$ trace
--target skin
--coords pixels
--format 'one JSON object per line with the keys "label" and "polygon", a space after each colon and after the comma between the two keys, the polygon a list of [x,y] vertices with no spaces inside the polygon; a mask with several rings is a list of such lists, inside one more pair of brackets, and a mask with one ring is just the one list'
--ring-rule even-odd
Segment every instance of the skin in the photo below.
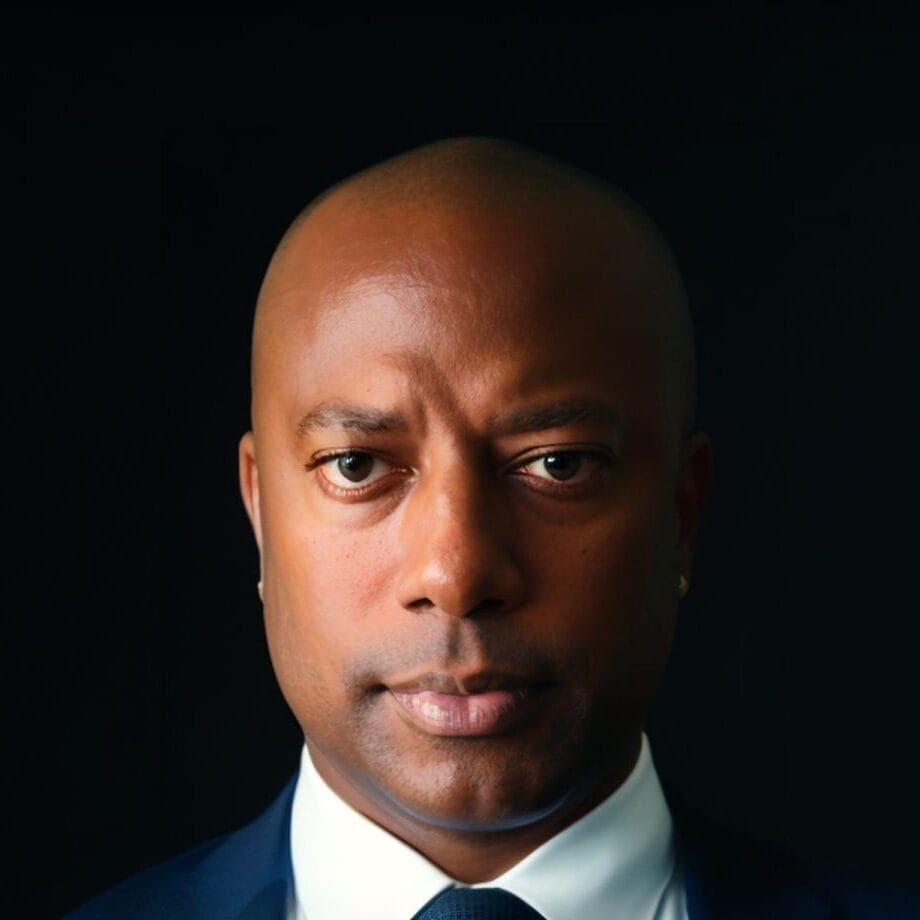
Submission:
{"label": "skin", "polygon": [[[675,368],[674,340],[681,340],[682,294],[672,264],[651,231],[590,184],[547,180],[537,190],[519,189],[460,143],[413,167],[411,157],[398,182],[384,168],[338,187],[289,230],[272,261],[258,301],[253,350],[253,428],[240,442],[240,483],[261,555],[266,631],[274,669],[319,773],[345,801],[463,883],[490,881],[603,800],[622,783],[636,762],[644,719],[671,648],[680,573],[688,575],[711,472],[711,444],[706,434],[688,428],[686,377]],[[387,687],[426,672],[450,672],[459,680],[484,668],[537,675],[549,683],[526,720],[494,735],[438,737],[409,724]],[[614,408],[620,422],[584,415],[532,431],[503,428],[510,411],[585,401]],[[335,423],[333,409],[353,403],[401,416],[374,431]],[[365,479],[349,481],[330,452],[348,450]],[[487,173],[507,196],[477,195]],[[413,168],[424,173],[423,194],[412,190]]]}

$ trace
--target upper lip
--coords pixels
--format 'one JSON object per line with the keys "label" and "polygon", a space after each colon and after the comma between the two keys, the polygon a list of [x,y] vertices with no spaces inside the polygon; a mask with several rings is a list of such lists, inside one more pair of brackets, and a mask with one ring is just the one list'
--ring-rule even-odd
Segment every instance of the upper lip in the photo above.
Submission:
{"label": "upper lip", "polygon": [[446,694],[469,695],[494,690],[517,690],[534,686],[547,682],[539,676],[514,674],[507,672],[482,670],[474,673],[458,675],[448,672],[428,672],[401,682],[387,685],[390,691],[400,693],[415,693],[425,691],[432,691]]}

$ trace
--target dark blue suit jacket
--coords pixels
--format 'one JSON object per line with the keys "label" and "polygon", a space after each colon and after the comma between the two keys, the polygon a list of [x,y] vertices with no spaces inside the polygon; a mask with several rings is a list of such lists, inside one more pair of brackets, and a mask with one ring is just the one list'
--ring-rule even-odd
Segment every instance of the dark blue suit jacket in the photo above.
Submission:
{"label": "dark blue suit jacket", "polygon": [[[132,877],[69,914],[65,920],[100,920],[119,917],[151,920],[283,920],[287,900],[294,888],[289,840],[291,808],[297,772],[267,810],[254,821],[239,830],[204,843],[168,861]],[[784,854],[707,823],[668,793],[680,853],[684,861],[689,920],[749,920],[785,918],[792,920],[826,920],[830,918],[865,918],[873,920],[920,918],[920,900],[907,892],[882,891],[843,880],[830,873],[806,867]]]}

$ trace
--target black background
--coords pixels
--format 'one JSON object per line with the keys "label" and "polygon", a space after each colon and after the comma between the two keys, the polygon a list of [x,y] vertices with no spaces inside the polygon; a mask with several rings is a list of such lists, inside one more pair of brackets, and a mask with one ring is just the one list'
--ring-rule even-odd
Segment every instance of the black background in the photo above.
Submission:
{"label": "black background", "polygon": [[53,917],[136,870],[249,820],[270,801],[298,762],[300,739],[270,670],[256,592],[257,556],[238,496],[235,446],[248,417],[248,339],[254,298],[271,250],[290,219],[312,195],[355,170],[430,139],[468,133],[511,137],[614,180],[644,205],[672,242],[686,275],[696,322],[700,368],[700,425],[714,437],[716,475],[690,595],[683,603],[676,650],[650,729],[658,768],[690,801],[720,820],[877,879],[920,885],[916,868],[920,762],[915,746],[918,619],[915,369],[917,338],[917,32],[901,7],[749,5],[618,9],[603,18],[536,14],[465,16],[74,17],[60,12],[7,17],[4,28],[6,191],[4,386],[6,564],[2,575],[7,831],[15,847],[1,894],[5,917]]}

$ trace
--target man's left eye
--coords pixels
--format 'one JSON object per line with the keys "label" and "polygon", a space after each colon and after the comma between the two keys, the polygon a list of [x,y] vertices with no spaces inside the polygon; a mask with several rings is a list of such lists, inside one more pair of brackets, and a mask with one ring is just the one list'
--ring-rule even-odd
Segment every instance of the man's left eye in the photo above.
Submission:
{"label": "man's left eye", "polygon": [[596,473],[598,469],[610,464],[610,459],[599,453],[587,451],[565,451],[561,450],[547,453],[533,459],[517,468],[531,475],[557,482],[566,482]]}

